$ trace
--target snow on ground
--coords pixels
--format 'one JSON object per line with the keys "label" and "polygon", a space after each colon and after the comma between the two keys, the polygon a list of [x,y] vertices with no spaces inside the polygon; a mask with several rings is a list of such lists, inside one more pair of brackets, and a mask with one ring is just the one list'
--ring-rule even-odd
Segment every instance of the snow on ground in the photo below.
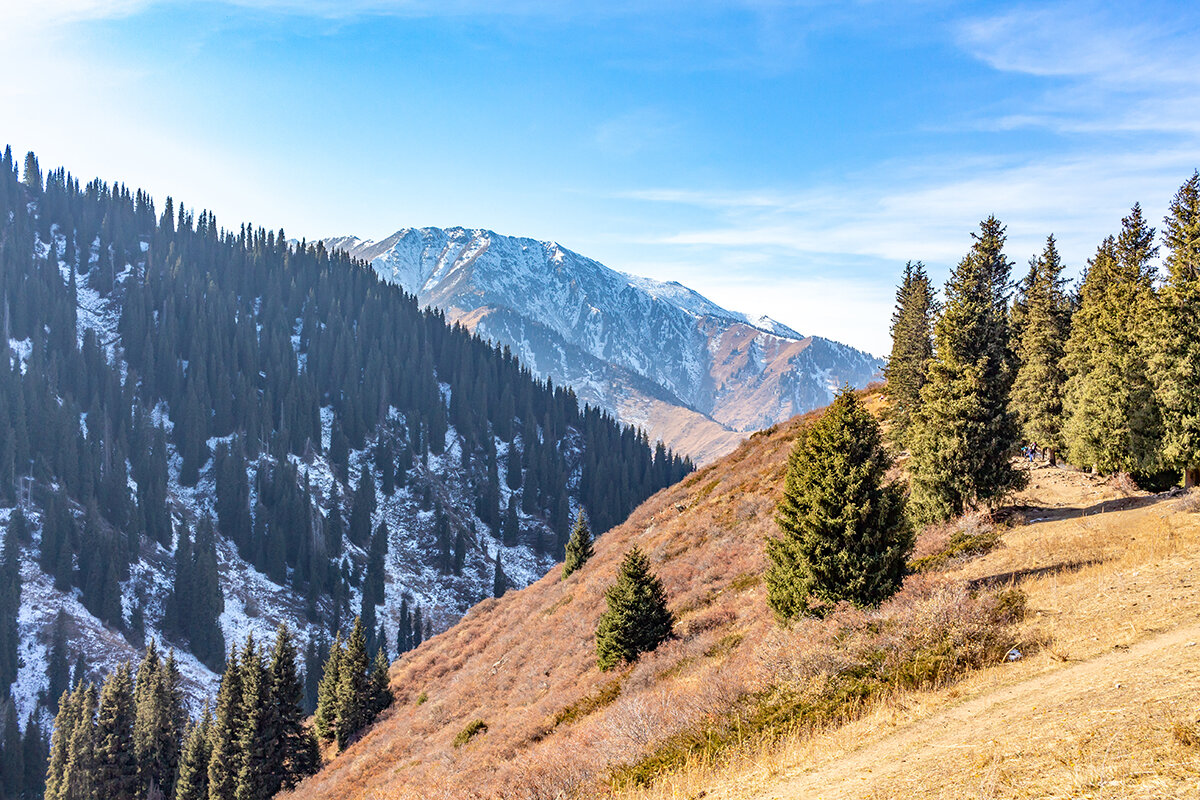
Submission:
{"label": "snow on ground", "polygon": [[[372,527],[386,520],[390,533],[385,580],[385,602],[376,612],[394,638],[402,600],[420,608],[437,633],[448,627],[477,601],[491,596],[495,559],[498,549],[511,586],[522,587],[541,577],[555,561],[525,545],[503,549],[497,537],[474,513],[474,495],[468,474],[461,466],[462,453],[457,432],[448,430],[445,452],[416,462],[407,483],[387,498],[377,482],[378,507]],[[97,681],[123,661],[140,661],[142,648],[125,634],[100,621],[83,606],[79,590],[59,591],[36,561],[40,526],[37,513],[30,513],[35,531],[34,544],[24,548],[21,565],[23,588],[19,618],[21,666],[13,690],[22,724],[47,686],[48,653],[54,622],[60,611],[68,617],[70,663],[82,652],[91,678]],[[273,637],[279,623],[287,623],[295,632],[300,653],[320,630],[308,622],[303,595],[271,581],[241,557],[233,544],[218,535],[217,556],[225,607],[219,621],[229,653],[250,635],[261,642]],[[166,643],[162,631],[174,573],[173,551],[156,543],[145,543],[122,588],[122,608],[128,624],[136,607],[144,611],[146,638],[174,651],[193,712],[214,695],[220,677],[189,653]],[[168,499],[175,528],[214,515],[215,484],[211,457],[203,467],[196,487],[180,484],[181,458],[168,440]],[[421,508],[421,495],[426,484],[454,522],[476,540],[460,576],[443,576],[432,565],[435,546],[435,512]],[[120,362],[119,307],[90,287],[89,276],[76,274],[79,338],[92,329],[111,360]],[[327,499],[336,477],[323,454],[307,460],[292,454],[301,481],[307,480]],[[375,442],[350,453],[351,481],[341,489],[346,509],[362,463]],[[502,508],[507,507],[506,460],[509,444],[496,439]],[[347,541],[345,560],[363,577],[367,553]],[[174,429],[167,406],[160,402],[151,412],[151,420],[169,433]],[[328,452],[333,418],[331,407],[321,408],[322,452]],[[32,350],[28,340],[9,340],[10,351],[24,364]],[[522,530],[545,529],[544,522],[520,512]],[[351,589],[351,618],[361,607],[361,589]],[[100,262],[99,246],[94,242],[87,257],[91,264]],[[71,266],[59,261],[63,281],[69,281]],[[255,471],[263,465],[249,465],[253,501]],[[211,452],[226,439],[214,438],[207,442]],[[128,265],[116,280],[128,279],[134,269]],[[391,408],[389,418],[402,424],[402,414]],[[450,386],[441,384],[442,398],[449,403]],[[0,509],[0,522],[5,522],[12,511]],[[570,478],[570,486],[578,486],[578,468]],[[56,252],[65,252],[65,241],[56,242]],[[50,246],[39,243],[39,254],[45,254]],[[577,456],[578,441],[568,445]]]}

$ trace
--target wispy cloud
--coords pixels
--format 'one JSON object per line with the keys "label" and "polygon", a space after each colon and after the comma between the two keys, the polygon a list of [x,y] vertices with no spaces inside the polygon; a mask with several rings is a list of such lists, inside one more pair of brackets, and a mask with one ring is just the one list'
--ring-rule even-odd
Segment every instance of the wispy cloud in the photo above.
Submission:
{"label": "wispy cloud", "polygon": [[1044,128],[1061,133],[1102,133],[1159,132],[1167,134],[1200,135],[1200,51],[1194,46],[1200,25],[1175,5],[1167,4],[1168,13],[1155,15],[1152,8],[1138,4],[1118,9],[1076,2],[1037,7],[1019,6],[996,15],[964,21],[957,26],[957,40],[966,52],[997,70],[1050,79],[1040,98],[1018,111],[1003,113],[989,120],[986,126],[1002,130],[1030,127]]}
{"label": "wispy cloud", "polygon": [[1101,159],[1088,155],[1005,164],[980,159],[930,164],[894,164],[829,185],[787,192],[777,190],[716,192],[666,189],[631,192],[627,196],[645,201],[693,207],[709,223],[656,237],[652,243],[677,246],[784,252],[825,265],[832,256],[857,257],[893,264],[916,258],[949,267],[969,248],[969,234],[985,216],[994,213],[1010,226],[1010,253],[1019,258],[1035,251],[1046,234],[1056,232],[1066,255],[1079,266],[1102,237],[1113,230],[1124,212],[1138,200],[1153,213],[1165,207],[1175,189],[1197,165],[1200,154],[1190,149],[1104,155]]}

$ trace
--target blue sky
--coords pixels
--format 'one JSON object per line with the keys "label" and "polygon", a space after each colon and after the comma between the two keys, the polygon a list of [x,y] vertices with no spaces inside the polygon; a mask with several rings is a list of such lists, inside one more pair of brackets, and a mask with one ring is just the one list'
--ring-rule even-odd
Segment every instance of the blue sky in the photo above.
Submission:
{"label": "blue sky", "polygon": [[923,259],[940,281],[969,245],[971,229],[990,212],[1007,222],[1017,274],[1051,231],[1075,271],[1136,200],[1157,220],[1177,187],[1200,163],[1200,4],[1185,2],[1108,3],[826,2],[574,2],[446,0],[246,0],[186,3],[155,0],[7,0],[0,10],[0,139],[83,176],[116,179],[214,211],[224,225],[248,220],[301,237],[353,234],[379,239],[401,226],[462,225],[557,241],[623,271],[682,281],[732,309],[769,314],[798,329],[885,353],[894,282],[905,259]]}

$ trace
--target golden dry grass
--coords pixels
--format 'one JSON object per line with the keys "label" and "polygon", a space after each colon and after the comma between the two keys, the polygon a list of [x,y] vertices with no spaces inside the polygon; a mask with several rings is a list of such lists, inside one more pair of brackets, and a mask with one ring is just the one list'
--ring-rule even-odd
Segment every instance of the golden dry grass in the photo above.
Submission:
{"label": "golden dry grass", "polygon": [[[926,690],[898,692],[858,709],[839,725],[799,731],[789,737],[749,738],[714,762],[705,754],[650,788],[625,792],[639,798],[1182,796],[1200,775],[1196,747],[1181,743],[1200,706],[1199,650],[1170,639],[1197,619],[1200,603],[1192,578],[1200,574],[1200,516],[1079,473],[1040,468],[992,552],[943,564],[941,571],[911,579],[900,596],[877,613],[844,612],[828,623],[806,623],[781,632],[765,606],[763,538],[774,533],[773,513],[791,444],[805,417],[755,435],[729,456],[648,500],[628,521],[599,539],[594,560],[565,582],[554,572],[523,591],[481,603],[454,627],[398,661],[391,671],[397,702],[364,736],[294,794],[303,800],[495,797],[552,798],[608,793],[608,774],[655,751],[673,735],[722,718],[744,698],[783,679],[824,681],[833,649],[881,622],[894,628],[889,652],[901,652],[930,620],[947,629],[978,624],[971,588],[1017,585],[1028,595],[1030,613],[1016,632],[1026,656],[1014,663],[998,663]],[[619,674],[600,674],[594,666],[593,630],[621,556],[635,542],[646,551],[667,587],[680,636]],[[919,547],[934,553],[951,533],[932,529]],[[476,719],[488,726],[455,748],[454,740]]]}
{"label": "golden dry grass", "polygon": [[951,570],[947,576],[976,583],[1003,582],[1021,587],[1031,610],[1019,634],[1030,644],[1021,660],[984,669],[950,688],[897,695],[862,718],[822,735],[801,737],[743,753],[736,763],[678,775],[639,798],[895,798],[1173,798],[1200,797],[1200,748],[1188,743],[1200,714],[1200,517],[1184,510],[1188,501],[1146,497],[1079,473],[1043,468],[1034,471],[1032,486],[1019,499],[1030,522],[1005,530],[1000,548]]}

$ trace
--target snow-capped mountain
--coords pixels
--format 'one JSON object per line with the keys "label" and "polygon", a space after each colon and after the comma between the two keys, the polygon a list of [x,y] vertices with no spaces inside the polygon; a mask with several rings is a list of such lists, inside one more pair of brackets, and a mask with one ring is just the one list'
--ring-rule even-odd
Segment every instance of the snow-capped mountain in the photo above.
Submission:
{"label": "snow-capped mountain", "polygon": [[804,335],[768,317],[753,317],[723,308],[678,282],[662,282],[622,273],[554,243],[500,235],[488,230],[456,228],[405,228],[378,242],[351,237],[325,239],[326,248],[341,249],[370,263],[380,276],[415,294],[420,302],[444,309],[448,317],[509,348],[538,375],[573,386],[582,400],[615,412],[622,421],[644,426],[650,434],[703,463],[729,451],[747,434],[829,402],[836,388],[845,382],[860,388],[876,377],[883,363],[877,357],[827,339]]}

